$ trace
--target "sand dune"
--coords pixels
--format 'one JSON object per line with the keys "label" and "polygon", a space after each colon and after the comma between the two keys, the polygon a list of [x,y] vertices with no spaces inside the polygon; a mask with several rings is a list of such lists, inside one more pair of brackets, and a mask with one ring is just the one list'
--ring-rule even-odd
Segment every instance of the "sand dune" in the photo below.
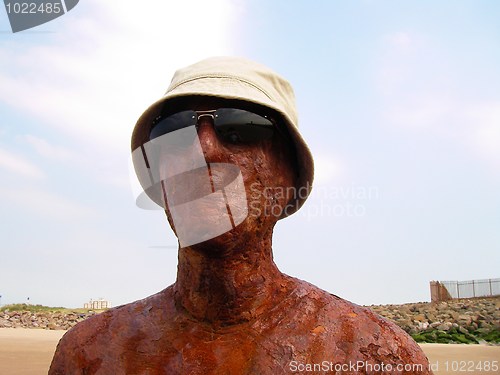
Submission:
{"label": "sand dune", "polygon": [[[38,375],[47,373],[56,346],[65,331],[56,331],[29,329],[0,328],[0,375]],[[500,370],[494,371],[491,367],[492,362],[496,360],[496,365],[500,367],[500,346],[441,344],[423,344],[422,346],[430,361],[432,367],[436,375],[447,374],[460,374],[464,373],[468,375],[475,374],[487,375],[500,374]],[[490,363],[490,371],[486,370],[487,363]]]}

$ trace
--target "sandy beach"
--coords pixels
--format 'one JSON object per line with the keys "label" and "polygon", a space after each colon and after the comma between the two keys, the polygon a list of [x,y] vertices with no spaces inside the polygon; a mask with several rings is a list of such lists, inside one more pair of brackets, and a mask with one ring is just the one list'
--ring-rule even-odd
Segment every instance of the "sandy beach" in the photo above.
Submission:
{"label": "sandy beach", "polygon": [[[443,374],[475,374],[479,375],[500,374],[500,346],[475,345],[459,344],[420,344],[429,360],[432,369],[436,375]],[[492,364],[496,361],[496,365]]]}
{"label": "sandy beach", "polygon": [[[48,330],[0,328],[0,375],[34,375],[47,374],[50,363],[57,344],[65,331],[52,331]],[[500,369],[494,370],[493,362],[496,361],[496,366],[500,366],[500,346],[443,344],[423,344],[422,347],[429,359],[431,367],[436,375],[447,374],[475,374],[479,375],[500,374]]]}
{"label": "sandy beach", "polygon": [[5,375],[34,375],[47,374],[50,363],[58,342],[62,336],[67,331],[55,331],[38,329],[6,328],[0,328],[0,374]]}

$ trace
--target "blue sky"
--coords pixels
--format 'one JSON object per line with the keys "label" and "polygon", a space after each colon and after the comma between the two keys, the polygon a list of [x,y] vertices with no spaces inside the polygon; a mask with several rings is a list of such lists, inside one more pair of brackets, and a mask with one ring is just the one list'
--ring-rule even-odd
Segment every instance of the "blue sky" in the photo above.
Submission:
{"label": "blue sky", "polygon": [[116,305],[142,298],[166,287],[176,279],[176,241],[161,211],[144,211],[135,206],[129,178],[129,139],[134,123],[147,106],[162,95],[175,69],[212,55],[239,55],[264,63],[288,78],[295,88],[302,131],[316,159],[316,179],[313,194],[301,211],[277,224],[274,239],[275,261],[283,271],[361,305],[429,301],[429,280],[464,280],[500,277],[500,99],[500,5],[495,1],[284,1],[142,2],[85,0],[64,16],[28,31],[11,34],[5,10],[0,9],[0,219],[1,236],[0,285],[1,304],[23,302],[80,307],[91,298],[106,298]]}

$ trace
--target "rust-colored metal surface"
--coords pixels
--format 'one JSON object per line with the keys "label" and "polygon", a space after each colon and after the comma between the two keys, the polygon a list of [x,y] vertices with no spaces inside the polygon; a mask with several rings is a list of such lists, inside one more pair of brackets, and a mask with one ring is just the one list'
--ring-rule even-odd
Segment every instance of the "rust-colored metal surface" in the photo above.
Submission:
{"label": "rust-colored metal surface", "polygon": [[[345,369],[344,374],[370,373],[403,374],[428,374],[426,357],[418,346],[408,335],[393,324],[364,309],[325,292],[305,282],[284,275],[275,281],[276,288],[273,295],[268,297],[258,311],[249,312],[238,319],[201,321],[182,307],[174,286],[144,300],[110,310],[80,323],[65,335],[60,343],[49,374],[249,374],[336,373],[332,369]],[[395,371],[398,365],[407,366],[421,364],[424,370],[413,367],[407,371]],[[308,372],[306,366],[316,364],[330,366]],[[391,371],[370,371],[370,364],[374,370],[382,365]]]}
{"label": "rust-colored metal surface", "polygon": [[50,375],[89,374],[213,374],[256,375],[341,373],[346,374],[371,373],[384,374],[429,374],[427,359],[417,344],[403,331],[394,324],[365,309],[326,292],[312,285],[281,273],[272,260],[272,232],[278,216],[265,209],[277,205],[283,208],[289,200],[295,177],[292,153],[281,138],[267,140],[256,145],[226,145],[219,142],[211,127],[200,124],[199,136],[207,161],[211,163],[233,163],[241,169],[247,194],[249,214],[245,221],[234,229],[213,239],[179,250],[178,276],[175,284],[148,298],[104,312],[78,324],[65,335],[59,344],[50,369]]}

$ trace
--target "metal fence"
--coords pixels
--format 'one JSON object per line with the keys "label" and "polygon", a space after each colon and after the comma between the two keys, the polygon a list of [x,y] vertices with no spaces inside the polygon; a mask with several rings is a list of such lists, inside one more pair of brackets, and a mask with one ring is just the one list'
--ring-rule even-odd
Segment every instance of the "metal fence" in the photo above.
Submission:
{"label": "metal fence", "polygon": [[500,278],[495,279],[472,280],[468,281],[430,281],[431,297],[431,301],[435,302],[452,299],[471,298],[496,296],[500,296]]}

